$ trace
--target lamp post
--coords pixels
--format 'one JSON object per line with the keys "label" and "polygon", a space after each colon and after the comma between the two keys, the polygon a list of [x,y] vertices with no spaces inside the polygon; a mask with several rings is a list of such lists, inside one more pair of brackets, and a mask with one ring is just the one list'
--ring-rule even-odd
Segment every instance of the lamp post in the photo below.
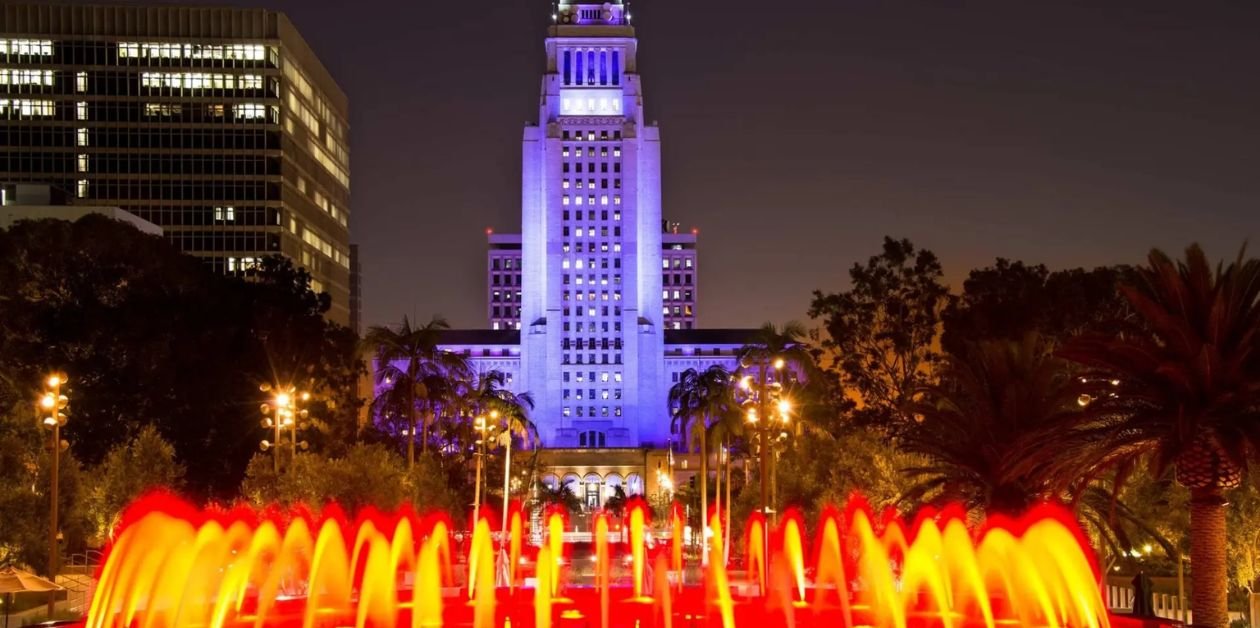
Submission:
{"label": "lamp post", "polygon": [[[68,409],[69,401],[67,396],[62,393],[62,387],[68,379],[62,374],[51,374],[45,382],[45,391],[38,403],[42,416],[42,424],[51,431],[50,454],[50,516],[49,539],[49,579],[55,582],[58,569],[59,548],[58,539],[59,457],[62,446],[60,429],[67,422],[64,411]],[[47,609],[50,619],[55,612],[56,591],[49,593]]]}
{"label": "lamp post", "polygon": [[[761,510],[766,519],[763,527],[762,544],[765,552],[765,560],[769,565],[769,532],[774,522],[771,507],[770,484],[772,435],[781,431],[788,423],[791,410],[791,402],[783,396],[782,372],[787,363],[781,356],[766,357],[757,363],[756,384],[753,383],[753,376],[745,375],[741,378],[738,387],[744,397],[741,404],[745,409],[747,422],[758,436],[760,475],[760,496]],[[752,364],[740,364],[745,369]],[[774,376],[772,381],[769,376],[773,369]]]}
{"label": "lamp post", "polygon": [[[770,451],[772,444],[770,440],[772,434],[786,426],[789,420],[791,408],[791,402],[783,397],[783,389],[781,381],[781,373],[785,366],[785,360],[779,356],[758,365],[757,374],[757,382],[754,386],[752,375],[746,375],[740,379],[739,387],[743,394],[747,421],[758,436],[761,500],[760,506],[763,513],[767,518],[767,524],[771,523],[770,518],[770,480],[771,466]],[[772,381],[768,381],[768,374],[772,368],[776,375]]]}
{"label": "lamp post", "polygon": [[273,470],[278,476],[280,465],[279,453],[284,444],[282,430],[290,430],[290,438],[291,460],[295,459],[297,448],[305,450],[308,446],[307,441],[297,441],[297,431],[309,417],[309,411],[300,406],[310,401],[311,396],[309,392],[298,392],[295,386],[275,386],[265,383],[260,386],[260,391],[265,392],[276,391],[271,403],[263,403],[260,408],[263,418],[261,423],[264,428],[273,430],[273,440],[262,440],[259,447],[264,451],[272,450],[273,456]]}
{"label": "lamp post", "polygon": [[473,523],[474,532],[479,520],[482,466],[486,452],[487,444],[490,433],[494,430],[495,426],[487,421],[484,415],[475,418],[474,428],[479,434],[476,444],[476,470],[474,504]]}

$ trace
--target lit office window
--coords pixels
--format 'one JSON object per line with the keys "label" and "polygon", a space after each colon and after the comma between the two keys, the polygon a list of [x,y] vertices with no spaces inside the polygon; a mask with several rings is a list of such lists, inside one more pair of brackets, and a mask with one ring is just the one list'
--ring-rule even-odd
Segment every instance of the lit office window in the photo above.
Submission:
{"label": "lit office window", "polygon": [[86,102],[76,102],[76,120],[88,120],[88,106]]}
{"label": "lit office window", "polygon": [[77,157],[77,171],[81,173],[85,173],[89,171],[89,156],[85,154],[78,154]]}
{"label": "lit office window", "polygon": [[12,40],[0,39],[0,53],[8,55],[49,56],[53,55],[52,48],[53,44],[51,40],[39,40],[17,39]]}
{"label": "lit office window", "polygon": [[81,179],[77,181],[76,191],[78,198],[86,198],[88,195],[88,191],[89,183],[86,179]]}
{"label": "lit office window", "polygon": [[231,105],[235,119],[264,119],[266,116],[266,106],[258,103],[244,103]]}
{"label": "lit office window", "polygon": [[76,146],[85,147],[89,145],[89,138],[88,129],[84,128],[79,128],[76,132]]}
{"label": "lit office window", "polygon": [[54,83],[52,70],[44,70],[9,68],[0,68],[0,85],[25,85],[52,86]]}
{"label": "lit office window", "polygon": [[0,116],[7,117],[50,117],[54,115],[55,109],[55,101],[47,100],[40,100],[18,99],[12,100],[0,99]]}
{"label": "lit office window", "polygon": [[87,91],[88,87],[88,76],[86,72],[81,71],[76,73],[75,81],[76,91],[82,93]]}

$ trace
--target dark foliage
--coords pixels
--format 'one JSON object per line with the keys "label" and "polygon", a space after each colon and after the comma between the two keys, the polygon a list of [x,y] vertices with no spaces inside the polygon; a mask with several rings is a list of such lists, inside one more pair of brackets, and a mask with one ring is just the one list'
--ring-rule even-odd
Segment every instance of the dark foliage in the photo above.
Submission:
{"label": "dark foliage", "polygon": [[75,455],[89,465],[99,462],[112,446],[131,437],[144,424],[155,424],[188,469],[188,489],[197,497],[232,497],[262,434],[259,426],[260,382],[292,383],[311,391],[316,397],[310,408],[320,430],[304,437],[335,450],[355,434],[357,406],[355,386],[362,367],[355,354],[356,338],[351,331],[323,320],[330,301],[310,289],[310,275],[281,258],[267,258],[247,280],[216,275],[196,260],[173,249],[165,241],[103,216],[87,216],[73,223],[51,220],[21,222],[0,234],[0,337],[0,413],[21,413],[34,397],[45,374],[53,369],[68,373],[72,412],[65,433]]}

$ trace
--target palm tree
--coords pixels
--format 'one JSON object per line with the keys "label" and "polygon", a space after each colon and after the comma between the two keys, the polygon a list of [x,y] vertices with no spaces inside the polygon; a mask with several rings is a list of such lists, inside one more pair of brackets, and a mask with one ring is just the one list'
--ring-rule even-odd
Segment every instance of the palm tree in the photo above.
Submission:
{"label": "palm tree", "polygon": [[[758,329],[751,342],[740,349],[738,377],[757,381],[756,389],[760,406],[768,402],[770,388],[782,392],[785,384],[791,384],[797,376],[808,376],[816,366],[805,342],[807,331],[803,325],[796,321],[790,321],[780,327],[771,322],[766,322]],[[771,459],[769,442],[765,442],[769,433],[768,413],[765,408],[759,408],[758,414],[762,417],[759,448],[760,452],[759,472],[761,485],[761,505],[764,510],[771,507],[769,485]]]}
{"label": "palm tree", "polygon": [[[679,381],[672,386],[669,392],[668,401],[672,416],[672,429],[683,438],[689,451],[696,443],[701,454],[700,465],[700,484],[702,529],[707,528],[708,482],[708,458],[707,435],[710,419],[725,413],[733,406],[731,379],[730,373],[719,365],[713,365],[702,372],[690,367],[680,375]],[[702,554],[702,563],[707,564],[708,556],[707,541],[703,541],[704,547]]]}
{"label": "palm tree", "polygon": [[964,344],[962,355],[946,355],[938,383],[917,389],[907,411],[916,420],[908,422],[899,435],[904,450],[926,456],[928,464],[906,470],[918,481],[902,498],[913,501],[941,492],[972,510],[1019,515],[1040,500],[1060,496],[1076,485],[1082,476],[1080,462],[1071,458],[1076,450],[1063,446],[1073,431],[1087,424],[1092,413],[1080,403],[1082,396],[1096,393],[1097,386],[1074,376],[1065,361],[1054,357],[1040,335],[1029,334],[1019,341],[998,340]]}
{"label": "palm tree", "polygon": [[466,417],[487,416],[502,423],[503,430],[500,434],[500,444],[505,448],[504,483],[503,526],[506,527],[510,492],[510,467],[512,442],[515,437],[521,439],[526,447],[533,447],[540,442],[536,425],[528,417],[534,406],[534,399],[530,393],[514,393],[506,388],[507,376],[502,371],[490,370],[478,374],[473,378],[462,383],[457,411]]}
{"label": "palm tree", "polygon": [[[746,432],[745,416],[732,399],[730,407],[712,418],[705,438],[710,442],[717,443],[719,453],[717,478],[718,482],[717,493],[718,511],[720,515],[725,507],[723,520],[727,522],[723,530],[725,537],[723,541],[724,555],[721,560],[725,563],[729,557],[731,527],[730,523],[731,511],[732,480],[733,462],[735,456],[734,445],[736,440],[744,437]],[[725,451],[725,458],[720,454]],[[732,387],[735,380],[732,376]],[[725,495],[721,492],[725,489]]]}
{"label": "palm tree", "polygon": [[1232,263],[1212,268],[1203,251],[1196,245],[1187,248],[1184,261],[1174,261],[1158,250],[1150,252],[1147,266],[1136,268],[1132,284],[1120,288],[1139,319],[1112,336],[1084,336],[1067,345],[1062,354],[1093,369],[1090,377],[1113,378],[1115,393],[1094,400],[1110,419],[1087,434],[1098,438],[1098,464],[1129,470],[1141,461],[1149,462],[1157,475],[1171,465],[1178,479],[1191,493],[1192,608],[1196,625],[1228,626],[1225,491],[1239,486],[1252,456],[1260,449],[1260,260],[1245,257],[1245,248]]}
{"label": "palm tree", "polygon": [[[365,343],[374,350],[377,367],[377,385],[389,386],[387,393],[374,400],[374,409],[379,412],[389,408],[403,411],[408,425],[408,466],[414,466],[417,423],[421,423],[423,452],[428,450],[428,428],[435,414],[438,394],[436,389],[449,380],[466,376],[469,371],[468,363],[464,356],[443,350],[439,347],[440,332],[450,327],[445,319],[436,316],[428,323],[414,328],[406,316],[397,329],[385,326],[372,326],[365,335]],[[422,421],[418,421],[417,413],[419,401],[424,401],[426,412]]]}
{"label": "palm tree", "polygon": [[902,427],[898,436],[903,450],[921,456],[926,463],[903,470],[917,481],[901,497],[901,502],[938,499],[959,502],[978,518],[996,513],[1018,516],[1039,502],[1050,500],[1066,501],[1086,524],[1099,544],[1118,557],[1133,550],[1130,530],[1142,533],[1172,553],[1176,551],[1163,536],[1118,500],[1090,472],[1090,448],[1076,438],[1082,430],[1096,424],[1097,407],[1088,400],[1110,393],[1110,381],[1077,377],[1069,363],[1050,352],[1054,341],[1031,332],[1018,341],[1005,339],[961,343],[957,353],[944,356],[939,382],[914,391],[906,410],[915,419]]}

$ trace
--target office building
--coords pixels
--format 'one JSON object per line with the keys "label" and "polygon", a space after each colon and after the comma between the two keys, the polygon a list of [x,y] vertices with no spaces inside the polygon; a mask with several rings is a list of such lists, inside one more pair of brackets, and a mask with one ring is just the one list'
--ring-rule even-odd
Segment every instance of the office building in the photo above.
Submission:
{"label": "office building", "polygon": [[116,206],[161,227],[172,244],[224,273],[249,274],[263,255],[282,254],[311,272],[314,288],[332,295],[331,320],[347,325],[350,315],[348,99],[292,24],[282,13],[257,9],[7,4],[0,6],[0,181],[46,183],[69,191],[77,204]]}

